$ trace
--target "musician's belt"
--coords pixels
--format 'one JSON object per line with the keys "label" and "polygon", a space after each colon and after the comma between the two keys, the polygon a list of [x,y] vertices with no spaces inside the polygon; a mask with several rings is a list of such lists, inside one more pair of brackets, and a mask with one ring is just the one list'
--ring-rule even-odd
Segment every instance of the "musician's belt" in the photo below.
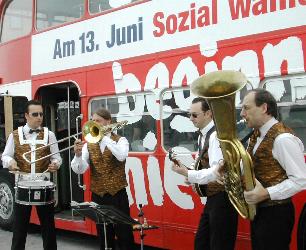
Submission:
{"label": "musician's belt", "polygon": [[286,198],[288,199],[280,200],[267,200],[262,202],[258,204],[257,205],[258,208],[262,208],[267,207],[278,205],[288,204],[293,201],[292,200],[291,198]]}

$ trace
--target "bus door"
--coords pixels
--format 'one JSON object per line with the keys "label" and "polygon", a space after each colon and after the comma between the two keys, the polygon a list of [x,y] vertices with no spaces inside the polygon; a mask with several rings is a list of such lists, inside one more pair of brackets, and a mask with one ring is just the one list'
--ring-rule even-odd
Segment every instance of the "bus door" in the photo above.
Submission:
{"label": "bus door", "polygon": [[59,149],[62,150],[61,155],[63,162],[57,174],[53,176],[53,180],[56,184],[56,217],[67,219],[78,219],[72,214],[70,205],[71,201],[82,202],[84,201],[84,190],[80,187],[83,183],[82,176],[77,176],[71,169],[70,164],[74,155],[73,150],[73,146],[75,139],[74,135],[81,130],[80,99],[78,86],[71,82],[57,84],[41,87],[39,90],[38,95],[44,107],[44,126],[46,126],[55,133],[58,141],[63,140],[63,141],[59,143]]}
{"label": "bus door", "polygon": [[[28,99],[24,96],[13,96],[6,94],[0,94],[0,159],[4,150],[6,143],[6,141],[11,132],[19,127],[24,125],[26,121],[25,120],[24,111],[25,105]],[[15,182],[14,175],[10,174],[6,169],[2,169],[2,161],[0,160],[0,227],[11,230],[12,229],[14,214],[14,190]]]}

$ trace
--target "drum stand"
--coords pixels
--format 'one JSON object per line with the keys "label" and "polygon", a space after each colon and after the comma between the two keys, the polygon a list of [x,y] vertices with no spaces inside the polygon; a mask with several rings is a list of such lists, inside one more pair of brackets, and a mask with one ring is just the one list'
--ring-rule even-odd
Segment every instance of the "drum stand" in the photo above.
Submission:
{"label": "drum stand", "polygon": [[107,243],[107,238],[106,225],[110,223],[113,224],[124,224],[135,225],[140,223],[136,221],[119,210],[112,206],[103,205],[99,205],[93,202],[86,202],[82,203],[72,202],[71,204],[71,208],[83,216],[88,218],[95,222],[97,224],[103,224],[104,230],[105,250],[111,250],[111,248],[108,248]]}

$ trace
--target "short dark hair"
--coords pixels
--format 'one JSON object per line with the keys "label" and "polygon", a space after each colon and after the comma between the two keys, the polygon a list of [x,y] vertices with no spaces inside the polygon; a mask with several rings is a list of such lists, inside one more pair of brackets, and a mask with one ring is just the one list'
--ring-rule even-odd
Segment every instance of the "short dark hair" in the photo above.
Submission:
{"label": "short dark hair", "polygon": [[106,120],[111,120],[111,114],[107,109],[103,108],[100,108],[98,109],[93,113],[96,114],[101,117],[105,119]]}
{"label": "short dark hair", "polygon": [[255,93],[255,102],[256,106],[260,106],[265,103],[267,104],[267,114],[272,116],[275,118],[279,117],[278,116],[277,104],[276,100],[272,94],[268,91],[264,89],[260,88],[255,89],[250,91]]}
{"label": "short dark hair", "polygon": [[202,97],[197,97],[192,100],[192,104],[198,103],[199,102],[201,103],[201,107],[202,111],[205,111],[203,112],[210,110],[209,104],[208,103],[206,99]]}
{"label": "short dark hair", "polygon": [[31,100],[27,102],[25,108],[25,113],[27,113],[28,115],[29,111],[29,106],[32,105],[37,105],[42,106],[42,103],[40,101],[36,100]]}

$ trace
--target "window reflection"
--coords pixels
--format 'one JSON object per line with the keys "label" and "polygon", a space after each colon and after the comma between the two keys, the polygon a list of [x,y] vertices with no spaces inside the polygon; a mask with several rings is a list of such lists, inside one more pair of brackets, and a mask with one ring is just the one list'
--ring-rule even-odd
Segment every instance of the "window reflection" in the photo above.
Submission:
{"label": "window reflection", "polygon": [[306,77],[302,76],[298,77],[293,77],[289,79],[278,79],[268,80],[263,87],[273,94],[276,99],[276,101],[280,103],[291,102],[297,102],[301,101],[306,100]]}
{"label": "window reflection", "polygon": [[120,135],[126,137],[130,144],[130,152],[147,152],[154,151],[156,147],[156,142],[154,142],[156,139],[156,122],[148,112],[147,107],[144,101],[147,95],[150,95],[150,93],[137,93],[137,94],[122,96],[96,99],[91,102],[90,108],[91,116],[97,108],[103,107],[107,109],[111,112],[113,122],[127,120],[130,122],[121,129],[116,132]]}
{"label": "window reflection", "polygon": [[[172,110],[171,114],[166,114],[162,121],[163,125],[163,129],[162,133],[163,137],[163,145],[166,150],[173,147],[183,147],[187,149],[192,152],[196,151],[198,147],[197,143],[197,139],[198,135],[194,132],[197,130],[189,119],[188,112],[191,102],[193,98],[190,94],[190,89],[174,89],[176,90],[166,91],[163,95],[163,106],[169,106]],[[185,109],[179,108],[181,107],[185,107]]]}
{"label": "window reflection", "polygon": [[142,1],[140,0],[89,0],[89,9],[90,13],[94,14],[102,12],[113,8],[117,8],[122,6],[128,4],[139,1]]}
{"label": "window reflection", "polygon": [[73,21],[83,16],[84,14],[84,0],[64,0],[66,1],[58,0],[37,0],[37,5],[36,24],[37,30],[40,30],[59,25],[64,23]]}
{"label": "window reflection", "polygon": [[306,76],[302,75],[295,75],[274,79],[267,79],[264,85],[264,87],[273,94],[276,99],[278,103],[279,119],[281,121],[293,130],[296,135],[303,141],[304,145],[306,145]]}
{"label": "window reflection", "polygon": [[279,107],[279,117],[282,122],[289,127],[294,131],[295,135],[301,139],[304,145],[306,145],[306,105],[298,106],[299,105],[295,106]]}
{"label": "window reflection", "polygon": [[[198,130],[194,126],[190,120],[188,115],[188,111],[194,96],[191,96],[189,89],[184,89],[176,90],[166,91],[163,96],[163,98],[166,97],[163,101],[163,106],[167,105],[171,107],[172,111],[170,116],[167,117],[162,120],[163,124],[163,145],[166,150],[173,147],[183,147],[193,152],[198,149],[197,141],[198,139],[198,134],[194,131]],[[237,109],[236,113],[237,125],[236,123],[237,137],[242,141],[251,131],[241,119],[240,114],[240,109]],[[183,92],[179,96],[178,92]],[[185,101],[185,105],[181,104]],[[181,107],[185,107],[184,111]],[[245,94],[246,90],[242,92]],[[181,98],[174,98],[178,96]],[[243,144],[246,146],[246,143]]]}
{"label": "window reflection", "polygon": [[13,1],[9,1],[5,9],[1,29],[1,42],[4,42],[12,40],[16,38],[24,36],[30,33],[32,26],[32,0],[15,0]]}

